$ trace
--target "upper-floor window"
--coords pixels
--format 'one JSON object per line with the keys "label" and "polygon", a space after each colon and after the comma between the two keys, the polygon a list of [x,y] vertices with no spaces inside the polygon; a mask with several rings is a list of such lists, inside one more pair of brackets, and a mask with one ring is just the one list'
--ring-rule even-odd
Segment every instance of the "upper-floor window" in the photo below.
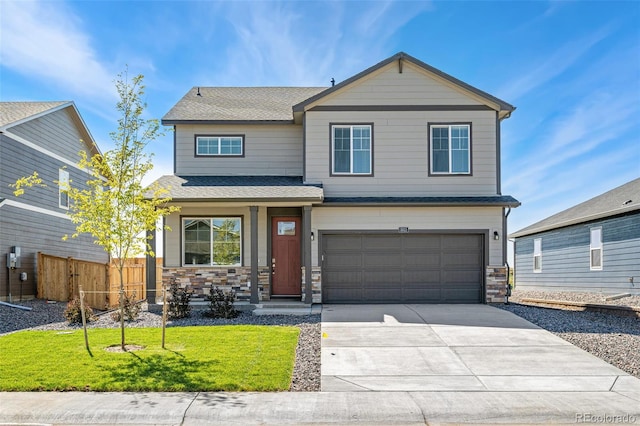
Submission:
{"label": "upper-floor window", "polygon": [[430,150],[430,174],[436,175],[467,174],[471,173],[471,124],[429,124]]}
{"label": "upper-floor window", "polygon": [[590,270],[603,270],[603,257],[602,230],[601,226],[596,228],[590,228]]}
{"label": "upper-floor window", "polygon": [[58,180],[59,192],[59,208],[69,209],[69,195],[68,191],[69,183],[69,172],[63,169],[59,169],[59,176]]}
{"label": "upper-floor window", "polygon": [[198,217],[196,218],[183,218],[183,265],[232,266],[241,266],[241,250],[242,244],[241,217]]}
{"label": "upper-floor window", "polygon": [[542,242],[541,238],[534,239],[533,263],[533,272],[541,272],[542,270]]}
{"label": "upper-floor window", "polygon": [[195,135],[195,152],[196,156],[244,156],[243,144],[244,140],[244,135],[222,135],[218,136],[212,135]]}
{"label": "upper-floor window", "polygon": [[372,128],[372,124],[360,124],[356,125],[331,125],[332,139],[332,174],[337,175],[372,175],[372,147],[373,143]]}

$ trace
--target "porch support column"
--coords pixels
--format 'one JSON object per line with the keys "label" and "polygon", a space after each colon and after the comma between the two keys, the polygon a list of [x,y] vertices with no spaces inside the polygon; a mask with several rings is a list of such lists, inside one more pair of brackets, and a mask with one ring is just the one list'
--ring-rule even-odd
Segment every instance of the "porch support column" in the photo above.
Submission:
{"label": "porch support column", "polygon": [[[156,275],[156,258],[147,254],[146,257],[146,299],[149,304],[156,304],[157,300]],[[156,230],[147,231],[146,236],[151,249],[157,257],[156,242]]]}
{"label": "porch support column", "polygon": [[304,206],[303,209],[302,225],[303,229],[302,239],[303,249],[303,263],[305,274],[304,280],[305,284],[304,293],[304,303],[308,304],[312,304],[312,284],[311,241],[311,212],[312,206]]}
{"label": "porch support column", "polygon": [[259,294],[258,271],[258,206],[250,206],[251,238],[251,294],[250,301],[253,305],[259,303]]}

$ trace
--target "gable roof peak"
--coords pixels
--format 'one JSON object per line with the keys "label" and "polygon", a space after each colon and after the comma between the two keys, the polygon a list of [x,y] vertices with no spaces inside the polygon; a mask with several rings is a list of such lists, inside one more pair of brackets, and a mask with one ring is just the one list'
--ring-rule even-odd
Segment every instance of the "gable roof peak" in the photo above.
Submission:
{"label": "gable roof peak", "polygon": [[[460,80],[414,57],[403,51],[402,50],[353,76],[293,106],[294,112],[299,112],[304,110],[306,106],[315,102],[330,94],[342,89],[351,84],[367,76],[396,61],[406,60],[426,72],[444,80],[456,87],[460,90],[478,97],[488,103],[496,105],[501,118],[508,118],[516,108],[512,105],[494,96]],[[399,65],[401,70],[402,65],[401,61]]]}

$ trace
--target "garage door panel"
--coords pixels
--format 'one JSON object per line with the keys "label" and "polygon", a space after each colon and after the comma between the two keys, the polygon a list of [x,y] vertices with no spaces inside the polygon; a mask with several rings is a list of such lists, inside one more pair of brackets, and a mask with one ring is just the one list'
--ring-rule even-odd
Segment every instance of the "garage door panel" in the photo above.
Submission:
{"label": "garage door panel", "polygon": [[484,278],[484,235],[432,234],[355,234],[323,235],[323,301],[342,303],[477,303],[482,301],[482,286]]}
{"label": "garage door panel", "polygon": [[384,288],[380,289],[366,288],[363,291],[363,301],[371,303],[396,303],[402,301],[402,290],[398,288]]}
{"label": "garage door panel", "polygon": [[396,251],[400,249],[402,243],[399,239],[392,235],[366,235],[362,237],[362,248],[366,251],[370,250],[373,251],[380,251],[391,250]]}
{"label": "garage door panel", "polygon": [[417,267],[421,269],[423,268],[438,267],[441,265],[441,257],[440,252],[427,251],[418,253],[412,252],[404,252],[403,261],[403,267]]}
{"label": "garage door panel", "polygon": [[476,269],[481,267],[483,260],[482,253],[473,252],[471,253],[467,251],[463,252],[459,251],[453,251],[451,252],[444,252],[442,255],[442,266],[446,268],[455,267],[476,268]]}
{"label": "garage door panel", "polygon": [[341,250],[361,250],[361,239],[354,239],[352,235],[331,235],[330,238],[326,238],[323,242],[326,251]]}
{"label": "garage door panel", "polygon": [[365,252],[363,258],[363,264],[365,268],[378,267],[398,267],[401,265],[402,259],[401,255],[396,253],[377,253]]}
{"label": "garage door panel", "polygon": [[406,270],[402,271],[402,281],[404,284],[409,286],[413,285],[428,284],[439,284],[442,280],[442,274],[440,269],[436,269],[426,270],[421,270],[414,271],[410,270]]}
{"label": "garage door panel", "polygon": [[406,234],[402,240],[403,244],[403,248],[408,250],[425,249],[434,249],[439,250],[441,243],[440,239],[440,235],[418,234]]}
{"label": "garage door panel", "polygon": [[363,283],[367,286],[365,287],[375,286],[378,288],[392,287],[396,288],[400,288],[402,283],[401,278],[401,270],[397,269],[390,269],[392,270],[376,271],[371,271],[365,270],[362,275],[364,279]]}
{"label": "garage door panel", "polygon": [[443,236],[442,241],[442,249],[457,249],[455,248],[464,249],[482,249],[482,238],[479,238],[480,235],[448,234]]}
{"label": "garage door panel", "polygon": [[350,253],[336,252],[334,253],[325,255],[326,259],[326,263],[332,265],[332,268],[346,268],[350,269],[357,268],[362,266],[362,255],[359,253]]}

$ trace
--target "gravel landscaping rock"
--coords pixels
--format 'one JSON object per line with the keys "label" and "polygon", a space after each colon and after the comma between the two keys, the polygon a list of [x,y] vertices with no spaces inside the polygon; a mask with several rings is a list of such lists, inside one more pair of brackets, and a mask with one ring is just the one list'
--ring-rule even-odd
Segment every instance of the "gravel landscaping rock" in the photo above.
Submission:
{"label": "gravel landscaping rock", "polygon": [[559,292],[543,291],[521,290],[514,290],[509,300],[515,302],[519,302],[526,298],[534,299],[557,300],[608,305],[621,306],[640,307],[640,295],[633,295],[614,300],[606,300],[606,298],[614,294],[575,292]]}
{"label": "gravel landscaping rock", "polygon": [[[167,327],[184,326],[245,325],[295,326],[300,328],[300,335],[296,352],[296,357],[290,391],[320,391],[320,315],[267,315],[255,316],[248,312],[243,312],[235,319],[214,319],[203,316],[201,310],[194,310],[190,318],[171,320],[167,322]],[[0,335],[25,329],[44,330],[67,330],[80,329],[81,325],[70,325],[63,321],[63,312],[66,307],[66,303],[47,303],[41,299],[14,303],[23,306],[32,307],[31,312],[0,305]],[[158,328],[162,326],[161,312],[150,312],[145,304],[137,320],[126,324],[128,328],[154,327]],[[109,313],[98,314],[98,320],[89,323],[87,328],[119,328],[120,323],[112,320]]]}
{"label": "gravel landscaping rock", "polygon": [[[507,310],[553,333],[575,345],[636,377],[640,378],[640,319],[601,313],[582,311],[553,309],[512,304],[495,304],[496,307]],[[572,293],[517,291],[509,301],[518,301],[524,298],[532,298],[547,299],[626,306],[640,306],[640,297],[625,298],[612,301],[604,301],[606,295],[587,293]]]}

